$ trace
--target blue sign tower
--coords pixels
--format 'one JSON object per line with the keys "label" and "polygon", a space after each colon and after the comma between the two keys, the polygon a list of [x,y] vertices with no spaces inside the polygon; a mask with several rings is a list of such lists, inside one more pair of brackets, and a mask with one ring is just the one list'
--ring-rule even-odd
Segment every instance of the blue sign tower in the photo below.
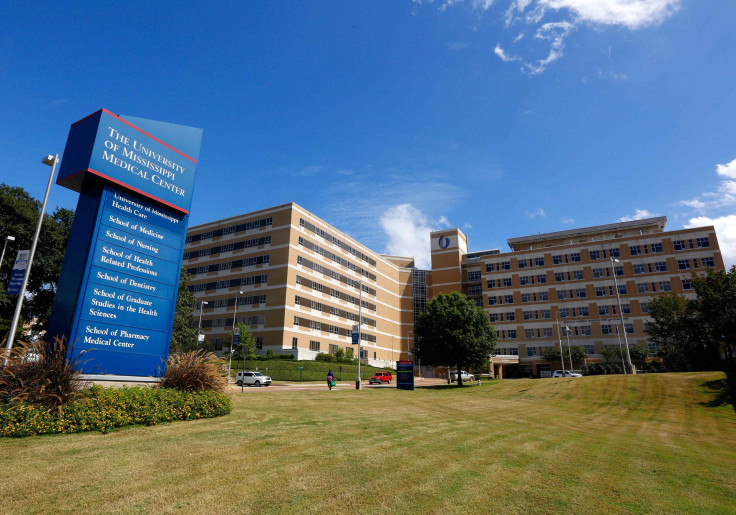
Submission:
{"label": "blue sign tower", "polygon": [[202,130],[194,128],[113,114],[103,109],[71,125],[57,183],[81,193],[78,204],[46,337],[66,336],[70,343],[68,352],[72,360],[85,350],[77,368],[88,376],[110,378],[153,378],[163,372],[168,354],[180,272]]}

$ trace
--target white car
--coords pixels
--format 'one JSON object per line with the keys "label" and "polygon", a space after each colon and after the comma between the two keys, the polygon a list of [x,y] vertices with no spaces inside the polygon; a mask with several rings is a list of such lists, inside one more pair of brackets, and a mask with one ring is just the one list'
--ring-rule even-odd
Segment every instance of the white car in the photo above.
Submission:
{"label": "white car", "polygon": [[237,372],[236,379],[236,384],[240,386],[244,385],[260,387],[261,385],[268,386],[271,384],[272,380],[270,377],[264,375],[259,372],[248,371],[244,372]]}
{"label": "white car", "polygon": [[[466,371],[461,371],[461,380],[464,382],[474,381],[475,379],[474,375],[470,374]],[[453,382],[457,381],[457,372],[455,372],[451,374],[451,382]]]}
{"label": "white car", "polygon": [[553,373],[552,378],[561,377],[582,377],[582,374],[572,372],[568,370],[557,370]]}

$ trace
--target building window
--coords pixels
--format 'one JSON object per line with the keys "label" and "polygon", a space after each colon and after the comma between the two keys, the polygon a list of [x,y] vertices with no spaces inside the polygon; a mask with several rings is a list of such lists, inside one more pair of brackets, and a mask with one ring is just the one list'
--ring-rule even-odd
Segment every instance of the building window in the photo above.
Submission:
{"label": "building window", "polygon": [[521,295],[521,299],[522,303],[530,302],[531,300],[531,294],[527,293],[525,293]]}
{"label": "building window", "polygon": [[657,272],[667,272],[667,266],[666,262],[658,262],[656,263],[655,264],[655,268]]}
{"label": "building window", "polygon": [[223,347],[222,338],[212,338],[211,342],[215,351],[222,351]]}
{"label": "building window", "polygon": [[632,256],[636,256],[641,255],[641,248],[639,245],[635,245],[633,246],[629,246],[630,254]]}
{"label": "building window", "polygon": [[491,313],[490,312],[489,317],[490,322],[497,322],[498,320],[498,313]]}
{"label": "building window", "polygon": [[504,270],[510,270],[510,261],[506,261],[501,263],[501,269]]}
{"label": "building window", "polygon": [[[511,339],[516,339],[517,337],[517,331],[515,330],[508,330],[507,333],[508,338]],[[511,349],[512,351],[517,349]],[[518,355],[518,350],[517,353]]]}
{"label": "building window", "polygon": [[634,274],[642,274],[646,273],[646,270],[645,265],[641,264],[636,264],[633,266]]}
{"label": "building window", "polygon": [[535,262],[538,267],[544,266],[544,257],[537,257],[536,259],[535,257]]}
{"label": "building window", "polygon": [[620,256],[620,249],[618,248],[613,248],[608,250],[611,257],[615,258],[619,258]]}
{"label": "building window", "polygon": [[650,342],[647,342],[650,357],[651,356],[656,356],[658,352],[658,344]]}
{"label": "building window", "polygon": [[677,261],[679,270],[689,270],[690,268],[690,264],[688,259],[683,259],[685,260],[679,260]]}
{"label": "building window", "polygon": [[685,250],[686,248],[686,244],[684,240],[676,240],[678,241],[673,241],[674,250],[676,251]]}
{"label": "building window", "polygon": [[568,298],[568,294],[567,290],[557,290],[557,296],[558,300],[563,300]]}
{"label": "building window", "polygon": [[503,286],[506,287],[511,287],[512,283],[512,282],[511,278],[503,278],[502,280],[503,282]]}
{"label": "building window", "polygon": [[586,289],[584,288],[580,288],[575,290],[575,294],[576,298],[586,298],[587,296]]}
{"label": "building window", "polygon": [[487,280],[487,288],[490,289],[495,288],[496,286],[496,280],[494,279],[491,279]]}
{"label": "building window", "polygon": [[526,259],[519,259],[518,262],[518,268],[521,269],[525,269],[526,267]]}
{"label": "building window", "polygon": [[624,274],[623,266],[617,266],[615,267],[614,268],[614,272],[616,276],[623,276]]}
{"label": "building window", "polygon": [[513,304],[513,295],[505,295],[504,298],[504,302],[507,304]]}
{"label": "building window", "polygon": [[514,321],[515,319],[515,312],[511,311],[512,312],[506,312],[505,317],[506,317],[506,321]]}
{"label": "building window", "polygon": [[468,280],[471,281],[480,281],[481,279],[481,272],[476,270],[477,271],[469,271],[468,274]]}
{"label": "building window", "polygon": [[333,355],[335,355],[336,354],[339,347],[338,345],[334,344],[329,344],[329,353]]}
{"label": "building window", "polygon": [[523,319],[525,320],[529,320],[533,319],[533,312],[531,311],[523,311]]}
{"label": "building window", "polygon": [[713,257],[706,257],[701,259],[702,265],[704,267],[708,267],[712,268],[715,266]]}
{"label": "building window", "polygon": [[536,347],[528,347],[526,348],[527,352],[527,356],[530,357],[534,357],[538,355],[538,348]]}
{"label": "building window", "polygon": [[663,253],[663,248],[662,243],[654,243],[652,244],[651,245],[651,252],[654,253]]}
{"label": "building window", "polygon": [[640,305],[641,310],[642,314],[646,314],[649,313],[649,303],[647,302],[641,302]]}
{"label": "building window", "polygon": [[583,347],[588,355],[596,354],[595,353],[594,345],[586,344],[587,345],[583,345]]}
{"label": "building window", "polygon": [[581,254],[579,253],[572,253],[574,254],[570,254],[570,261],[573,262],[580,262],[581,260]]}
{"label": "building window", "polygon": [[292,349],[297,349],[298,347],[298,339],[297,337],[293,337],[292,340]]}
{"label": "building window", "polygon": [[482,294],[482,287],[479,285],[471,285],[468,290],[470,296],[471,295],[478,295]]}
{"label": "building window", "polygon": [[595,289],[596,295],[597,297],[601,297],[606,295],[606,287],[596,287]]}
{"label": "building window", "polygon": [[320,341],[310,340],[309,349],[311,351],[319,352],[320,350]]}
{"label": "building window", "polygon": [[600,258],[600,251],[596,250],[589,252],[590,256],[590,260],[599,260]]}
{"label": "building window", "polygon": [[703,237],[705,238],[697,238],[697,247],[699,248],[703,248],[710,247],[709,238],[707,237]]}
{"label": "building window", "polygon": [[617,286],[619,296],[620,295],[626,295],[627,293],[627,285],[625,284],[621,284]]}
{"label": "building window", "polygon": [[626,333],[627,334],[633,334],[634,332],[634,327],[632,323],[630,323],[624,325]]}
{"label": "building window", "polygon": [[664,292],[672,291],[671,290],[671,283],[668,279],[668,281],[664,281],[658,282],[659,291]]}
{"label": "building window", "polygon": [[649,292],[649,288],[648,283],[637,283],[637,292],[641,294],[641,293],[645,293]]}
{"label": "building window", "polygon": [[495,296],[489,296],[488,299],[488,304],[491,305],[495,305],[497,302],[497,297]]}
{"label": "building window", "polygon": [[599,278],[603,277],[603,269],[601,268],[595,268],[597,269],[593,269],[593,278]]}
{"label": "building window", "polygon": [[256,336],[255,339],[255,345],[256,349],[261,350],[263,347],[263,336]]}
{"label": "building window", "polygon": [[591,336],[592,334],[591,326],[589,325],[583,325],[585,326],[580,326],[580,334],[584,336]]}
{"label": "building window", "polygon": [[561,255],[556,255],[554,256],[553,257],[553,264],[562,264],[563,262],[563,256]]}
{"label": "building window", "polygon": [[529,276],[520,276],[520,285],[525,285],[529,284]]}
{"label": "building window", "polygon": [[683,290],[692,290],[693,288],[692,284],[691,284],[690,280],[683,278],[681,279]]}
{"label": "building window", "polygon": [[525,329],[525,336],[527,339],[534,338],[534,330],[532,329]]}

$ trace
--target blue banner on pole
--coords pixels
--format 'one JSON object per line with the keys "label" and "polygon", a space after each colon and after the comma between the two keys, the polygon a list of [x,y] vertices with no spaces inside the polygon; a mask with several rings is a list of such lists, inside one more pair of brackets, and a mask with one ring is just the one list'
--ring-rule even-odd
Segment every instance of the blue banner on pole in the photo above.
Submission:
{"label": "blue banner on pole", "polygon": [[8,287],[5,295],[18,295],[20,292],[27,267],[30,253],[30,250],[22,250],[18,252],[8,283]]}

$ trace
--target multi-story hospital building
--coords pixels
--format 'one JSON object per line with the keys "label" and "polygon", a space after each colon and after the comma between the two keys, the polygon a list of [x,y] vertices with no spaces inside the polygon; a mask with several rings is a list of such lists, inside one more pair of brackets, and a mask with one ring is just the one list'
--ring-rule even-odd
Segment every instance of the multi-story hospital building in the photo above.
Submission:
{"label": "multi-story hospital building", "polygon": [[398,359],[408,359],[413,346],[413,322],[434,295],[458,290],[486,309],[500,339],[493,361],[495,375],[501,375],[503,363],[519,363],[535,373],[550,367],[540,356],[542,347],[558,345],[560,337],[585,348],[592,359],[599,359],[604,346],[617,345],[622,334],[619,301],[629,344],[652,344],[647,343],[648,304],[654,294],[669,291],[694,296],[689,279],[693,271],[725,268],[713,226],[665,232],[666,217],[662,217],[507,239],[510,251],[491,250],[469,253],[467,237],[457,228],[429,233],[431,241],[431,270],[416,269],[413,257],[390,256],[376,253],[299,206],[292,203],[193,227],[188,232],[184,260],[198,304],[194,319],[201,317],[203,334],[216,349],[221,349],[235,320],[247,324],[256,339],[257,351],[296,354],[299,359],[312,359],[320,352],[335,353],[338,347],[352,353],[351,330],[361,316],[361,342],[365,363],[391,367]]}

